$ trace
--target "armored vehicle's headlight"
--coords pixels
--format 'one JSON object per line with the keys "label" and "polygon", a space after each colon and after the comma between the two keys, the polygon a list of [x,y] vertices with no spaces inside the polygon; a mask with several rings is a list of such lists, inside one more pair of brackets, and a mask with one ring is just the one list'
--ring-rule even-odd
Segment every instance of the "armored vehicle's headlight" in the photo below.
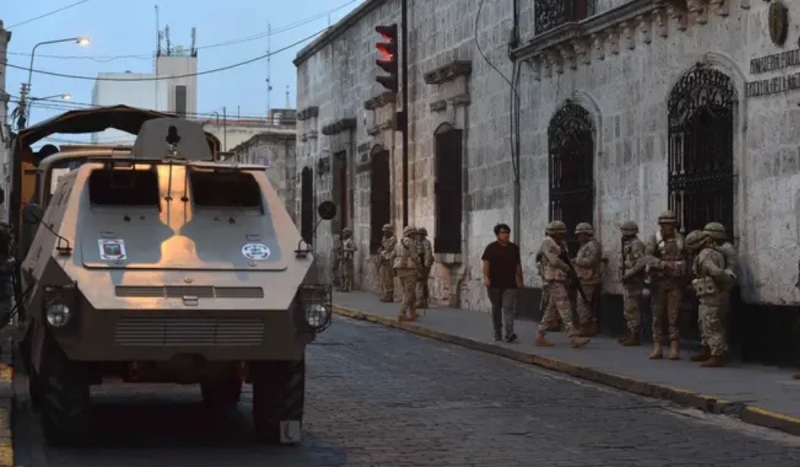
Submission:
{"label": "armored vehicle's headlight", "polygon": [[64,303],[57,300],[53,300],[47,305],[46,316],[49,324],[54,327],[59,328],[66,326],[71,317],[71,309]]}
{"label": "armored vehicle's headlight", "polygon": [[316,330],[324,328],[331,318],[331,313],[329,308],[321,304],[311,304],[306,307],[306,320],[310,327]]}
{"label": "armored vehicle's headlight", "polygon": [[300,286],[298,297],[300,307],[307,326],[315,332],[320,332],[327,328],[331,322],[332,312],[332,291],[330,285],[312,284],[305,284]]}

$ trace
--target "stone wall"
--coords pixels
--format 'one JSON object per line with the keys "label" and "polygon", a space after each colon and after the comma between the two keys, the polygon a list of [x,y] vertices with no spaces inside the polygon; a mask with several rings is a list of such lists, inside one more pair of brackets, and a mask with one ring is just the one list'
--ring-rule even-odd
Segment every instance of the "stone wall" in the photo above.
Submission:
{"label": "stone wall", "polygon": [[[534,37],[532,0],[519,0],[521,46],[515,51],[521,67],[515,80],[507,46],[513,26],[512,0],[483,2],[477,37],[485,59],[474,43],[479,0],[409,1],[409,90],[410,112],[409,184],[410,222],[435,235],[433,132],[444,122],[463,130],[464,189],[463,242],[461,255],[438,255],[433,275],[435,301],[479,310],[489,307],[481,282],[480,256],[485,245],[494,239],[492,229],[496,222],[514,223],[512,144],[510,118],[511,89],[506,79],[515,81],[520,100],[520,232],[511,231],[522,248],[526,285],[540,287],[533,263],[548,217],[548,126],[553,115],[570,99],[590,112],[595,139],[593,224],[611,264],[604,285],[605,292],[621,293],[616,272],[620,221],[630,218],[638,223],[643,235],[653,233],[657,214],[667,207],[668,98],[675,84],[699,61],[731,78],[737,93],[733,140],[735,169],[734,238],[743,262],[743,296],[746,301],[778,304],[799,303],[794,288],[800,236],[800,184],[798,154],[800,115],[794,92],[747,98],[746,82],[799,72],[797,67],[756,75],[750,74],[750,59],[796,48],[800,2],[787,2],[790,26],[784,47],[773,45],[768,29],[768,3],[742,0],[676,2],[599,0],[599,13],[565,35],[554,32]],[[370,213],[368,153],[376,143],[392,150],[392,219],[398,231],[402,228],[401,135],[384,126],[396,105],[377,98],[383,91],[376,79],[375,25],[399,22],[400,0],[369,0],[298,55],[298,168],[309,166],[315,171],[315,203],[332,198],[333,180],[320,161],[346,150],[355,194],[351,224],[359,246],[356,271],[360,287],[377,292],[376,275],[369,257]],[[316,240],[325,270],[331,232],[323,227]],[[469,72],[460,73],[458,63],[469,63]]]}

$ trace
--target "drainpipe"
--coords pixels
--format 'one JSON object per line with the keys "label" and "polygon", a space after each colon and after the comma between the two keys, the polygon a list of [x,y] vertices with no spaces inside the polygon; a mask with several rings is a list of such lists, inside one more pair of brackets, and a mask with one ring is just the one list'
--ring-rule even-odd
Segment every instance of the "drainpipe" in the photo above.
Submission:
{"label": "drainpipe", "polygon": [[407,0],[402,0],[401,19],[402,49],[401,53],[403,70],[402,77],[403,123],[403,128],[402,135],[403,141],[402,166],[403,184],[402,188],[403,200],[403,227],[409,226],[408,185],[408,137],[409,119],[408,96],[408,57],[407,52],[408,48],[407,9]]}
{"label": "drainpipe", "polygon": [[513,0],[513,11],[512,34],[511,41],[509,45],[509,53],[512,63],[512,73],[511,80],[513,85],[510,91],[510,120],[511,126],[508,130],[512,133],[514,140],[514,149],[512,155],[513,160],[511,165],[516,167],[514,179],[514,193],[513,224],[514,240],[517,245],[521,245],[522,238],[521,231],[521,177],[520,154],[519,111],[518,113],[519,102],[516,88],[521,67],[518,66],[516,55],[511,53],[520,44],[519,29],[519,0]]}

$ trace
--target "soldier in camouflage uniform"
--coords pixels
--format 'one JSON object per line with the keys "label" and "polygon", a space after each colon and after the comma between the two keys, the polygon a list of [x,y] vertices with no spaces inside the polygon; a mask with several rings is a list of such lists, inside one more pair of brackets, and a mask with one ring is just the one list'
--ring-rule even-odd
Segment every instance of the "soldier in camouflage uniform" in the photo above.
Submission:
{"label": "soldier in camouflage uniform", "polygon": [[668,321],[670,346],[669,359],[674,360],[680,359],[679,352],[679,340],[680,334],[678,321],[680,306],[687,275],[686,255],[683,236],[676,230],[677,224],[677,218],[671,210],[665,210],[658,216],[659,231],[649,237],[646,244],[647,264],[648,272],[651,278],[653,310],[653,322],[652,326],[654,346],[650,359],[662,359],[663,322],[666,316]]}
{"label": "soldier in camouflage uniform", "polygon": [[[731,243],[727,241],[725,229],[722,224],[715,222],[710,222],[704,227],[703,231],[709,238],[711,246],[723,255],[725,262],[724,268],[731,271],[734,276],[738,277],[738,253]],[[732,287],[726,288],[720,291],[720,298],[722,309],[720,315],[724,320],[729,316],[730,304],[730,297],[732,290],[736,285],[735,282]],[[692,361],[704,362],[711,357],[711,350],[703,335],[702,342],[702,348],[700,354],[690,357]],[[697,320],[700,321],[700,315]]]}
{"label": "soldier in camouflage uniform", "polygon": [[338,235],[334,235],[333,243],[332,260],[332,268],[333,286],[340,286],[340,269],[341,265],[342,245],[340,235],[336,234]]}
{"label": "soldier in camouflage uniform", "polygon": [[380,301],[383,302],[394,302],[394,273],[393,264],[395,247],[397,243],[397,239],[394,235],[393,229],[390,224],[383,225],[383,237],[379,253],[379,272],[384,295]]}
{"label": "soldier in camouflage uniform", "polygon": [[629,332],[628,336],[617,340],[622,346],[641,346],[641,337],[640,318],[641,302],[644,285],[646,262],[646,252],[644,243],[637,237],[638,227],[634,221],[626,221],[621,225],[622,239],[622,255],[620,263],[620,276],[623,287],[624,309],[624,315]]}
{"label": "soldier in camouflage uniform", "polygon": [[[413,226],[406,226],[403,232],[403,236],[396,245],[395,249],[393,269],[400,280],[403,290],[403,297],[399,312],[398,321],[413,321],[419,318],[416,309],[416,290],[417,274],[420,267],[418,244],[413,237],[414,237],[416,230]],[[410,316],[406,314],[410,310]]]}
{"label": "soldier in camouflage uniform", "polygon": [[722,314],[727,310],[723,303],[726,293],[735,282],[735,277],[730,269],[726,269],[724,254],[717,250],[712,240],[706,232],[695,230],[686,237],[686,247],[691,253],[698,252],[694,259],[692,267],[694,278],[692,285],[699,302],[698,319],[703,341],[710,349],[710,356],[701,363],[700,367],[720,367],[725,365],[724,357],[728,350],[725,337],[724,318]]}
{"label": "soldier in camouflage uniform", "polygon": [[593,236],[593,229],[590,223],[578,223],[575,232],[581,245],[573,262],[578,278],[579,286],[584,293],[577,296],[577,311],[580,322],[580,334],[585,337],[592,337],[597,335],[599,330],[597,319],[594,315],[594,306],[595,294],[601,279],[602,253],[600,244]]}
{"label": "soldier in camouflage uniform", "polygon": [[341,279],[340,277],[341,286],[340,291],[344,292],[348,292],[352,289],[354,274],[354,257],[357,247],[352,237],[352,231],[349,227],[342,230],[343,243],[342,241],[341,274]]}
{"label": "soldier in camouflage uniform", "polygon": [[429,294],[428,281],[431,269],[434,261],[431,242],[427,238],[427,231],[423,226],[417,229],[418,240],[420,247],[421,263],[421,267],[417,278],[418,282],[416,288],[417,308],[428,309],[428,302]]}
{"label": "soldier in camouflage uniform", "polygon": [[573,348],[580,347],[588,343],[589,339],[579,336],[579,332],[573,325],[571,304],[568,297],[569,266],[564,260],[566,256],[566,246],[562,243],[567,231],[565,223],[559,221],[551,221],[546,230],[547,235],[540,248],[542,263],[542,275],[546,283],[545,287],[548,298],[544,314],[538,328],[535,343],[539,347],[551,347],[555,345],[545,339],[547,332],[552,328],[556,321],[556,316],[560,316],[565,330]]}

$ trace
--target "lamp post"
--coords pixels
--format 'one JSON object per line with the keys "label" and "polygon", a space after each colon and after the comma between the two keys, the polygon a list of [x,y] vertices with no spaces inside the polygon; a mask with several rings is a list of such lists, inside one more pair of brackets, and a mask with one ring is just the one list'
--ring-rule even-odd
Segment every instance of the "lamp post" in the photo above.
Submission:
{"label": "lamp post", "polygon": [[28,107],[30,107],[27,113],[27,118],[29,119],[32,112],[33,101],[46,100],[56,98],[60,98],[65,101],[70,100],[72,96],[68,93],[59,94],[45,97],[30,97]]}
{"label": "lamp post", "polygon": [[85,37],[75,37],[63,39],[54,40],[37,43],[32,50],[28,78],[27,83],[23,83],[20,95],[20,108],[18,120],[18,128],[20,129],[24,128],[29,115],[28,106],[28,95],[30,91],[32,78],[34,61],[36,49],[40,46],[43,45],[68,42],[74,42],[83,46],[89,44],[89,39]]}

